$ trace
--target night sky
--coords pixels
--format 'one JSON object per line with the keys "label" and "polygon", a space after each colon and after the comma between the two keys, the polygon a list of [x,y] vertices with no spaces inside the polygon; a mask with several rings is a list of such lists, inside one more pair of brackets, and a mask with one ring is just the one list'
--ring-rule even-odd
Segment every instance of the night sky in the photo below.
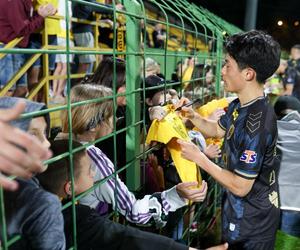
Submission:
{"label": "night sky", "polygon": [[[257,29],[261,29],[266,31],[271,34],[276,38],[283,48],[288,50],[293,45],[300,42],[300,0],[258,0]],[[197,1],[190,1],[202,6],[221,17],[227,21],[236,25],[242,29],[244,29],[244,19],[246,8],[246,0],[199,0]],[[284,25],[280,26],[277,25],[277,20],[282,20]],[[293,25],[298,20],[298,26]]]}

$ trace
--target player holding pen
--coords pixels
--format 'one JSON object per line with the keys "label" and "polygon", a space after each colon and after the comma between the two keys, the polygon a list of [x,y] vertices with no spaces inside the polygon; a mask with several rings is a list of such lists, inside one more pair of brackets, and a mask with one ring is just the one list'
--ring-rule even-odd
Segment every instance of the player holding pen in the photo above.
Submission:
{"label": "player holding pen", "polygon": [[272,37],[260,31],[251,31],[246,33],[236,34],[229,38],[225,46],[227,52],[224,65],[222,69],[222,75],[226,90],[237,94],[238,98],[229,105],[228,112],[215,122],[205,119],[188,107],[182,107],[182,114],[191,120],[196,127],[205,135],[209,137],[224,137],[223,159],[225,163],[224,169],[211,162],[193,143],[177,140],[181,145],[183,158],[193,161],[209,174],[225,188],[222,204],[222,232],[223,240],[229,241],[229,249],[269,250],[274,249],[275,235],[279,223],[278,190],[277,176],[278,168],[276,162],[275,151],[277,135],[276,117],[272,107],[268,104],[263,92],[263,85],[266,79],[271,76],[278,67],[280,58],[280,46]]}

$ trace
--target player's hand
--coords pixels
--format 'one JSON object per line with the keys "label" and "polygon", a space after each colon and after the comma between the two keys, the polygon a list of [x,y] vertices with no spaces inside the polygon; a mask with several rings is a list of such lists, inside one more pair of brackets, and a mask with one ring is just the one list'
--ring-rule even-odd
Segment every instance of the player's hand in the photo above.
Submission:
{"label": "player's hand", "polygon": [[191,106],[189,107],[185,107],[183,106],[191,102],[190,101],[190,100],[186,98],[182,98],[179,100],[179,104],[178,102],[177,107],[181,107],[180,115],[185,118],[190,119],[188,120],[193,120],[195,117],[196,113]]}
{"label": "player's hand", "polygon": [[181,156],[186,159],[191,161],[194,162],[201,167],[201,164],[203,157],[206,157],[201,151],[198,146],[197,146],[192,142],[187,141],[180,139],[178,139],[177,142],[180,145],[181,149]]}

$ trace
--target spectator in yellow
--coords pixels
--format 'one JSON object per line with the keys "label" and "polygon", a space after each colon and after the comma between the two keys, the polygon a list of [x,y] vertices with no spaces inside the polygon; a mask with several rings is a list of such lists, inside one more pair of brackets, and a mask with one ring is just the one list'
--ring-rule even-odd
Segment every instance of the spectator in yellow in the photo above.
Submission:
{"label": "spectator in yellow", "polygon": [[183,71],[182,80],[182,85],[183,89],[185,89],[189,84],[189,82],[192,78],[192,76],[195,64],[195,58],[191,57],[187,58],[182,66],[182,73]]}

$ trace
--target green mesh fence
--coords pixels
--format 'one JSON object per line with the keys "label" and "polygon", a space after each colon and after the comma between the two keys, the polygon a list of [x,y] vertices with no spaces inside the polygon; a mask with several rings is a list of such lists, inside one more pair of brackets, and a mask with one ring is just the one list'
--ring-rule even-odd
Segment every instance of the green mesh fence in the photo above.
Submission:
{"label": "green mesh fence", "polygon": [[[63,157],[69,157],[72,186],[72,201],[64,205],[63,210],[71,206],[73,214],[73,238],[77,239],[75,203],[81,198],[110,178],[116,178],[117,174],[126,171],[126,183],[130,190],[137,191],[142,187],[141,173],[146,170],[141,167],[141,160],[145,161],[148,153],[153,149],[146,147],[145,142],[141,140],[141,131],[146,132],[145,123],[145,112],[140,112],[147,107],[144,101],[146,91],[144,78],[145,74],[145,58],[150,57],[160,63],[162,72],[166,78],[164,84],[166,89],[176,87],[182,96],[182,84],[191,82],[192,86],[192,99],[200,94],[194,92],[194,82],[205,79],[205,75],[183,82],[182,75],[182,65],[187,58],[191,58],[200,63],[209,65],[214,68],[215,84],[208,92],[204,92],[205,86],[203,86],[200,96],[204,102],[204,96],[222,96],[221,79],[220,73],[223,56],[223,42],[224,36],[239,32],[238,28],[228,23],[200,6],[192,4],[185,0],[165,0],[157,1],[125,0],[120,2],[125,6],[125,10],[116,10],[116,4],[113,0],[113,46],[110,50],[92,49],[78,49],[71,47],[69,41],[70,35],[67,31],[66,48],[35,49],[0,49],[0,53],[40,53],[44,56],[54,53],[72,55],[90,54],[101,55],[112,55],[114,62],[114,71],[113,82],[116,83],[116,61],[118,57],[126,58],[126,99],[127,103],[126,114],[126,128],[116,131],[93,142],[86,144],[79,148],[72,148],[72,132],[71,111],[73,107],[100,101],[105,98],[100,98],[83,102],[71,103],[70,97],[71,80],[72,76],[69,56],[67,56],[67,91],[68,95],[66,105],[57,106],[42,111],[23,115],[29,117],[64,110],[68,110],[69,124],[69,137],[70,141],[69,152],[49,160],[45,163],[51,163]],[[114,174],[98,182],[90,189],[79,195],[75,196],[74,188],[73,153],[112,136],[114,143],[114,151],[116,152],[117,134],[126,131],[126,164],[115,170]],[[219,190],[210,179],[210,189],[207,198],[213,201],[197,207],[194,220],[199,220],[203,214],[216,214],[217,201]],[[162,24],[165,30],[166,35],[163,48],[158,49],[147,47],[146,30],[153,30],[156,23]],[[7,229],[2,188],[0,188],[0,219],[2,235],[1,249],[5,250],[19,240],[21,236],[7,237]],[[122,49],[122,39],[118,41],[122,35],[120,28],[116,26],[117,20],[117,15],[124,15],[127,20],[123,32],[125,49]],[[114,104],[114,125],[116,129],[116,115],[117,101],[116,84],[114,84],[113,95],[105,99],[112,99]],[[172,73],[179,62],[181,62],[179,81],[171,81]],[[65,3],[66,30],[69,30],[69,18],[68,0]],[[193,240],[188,227],[184,233],[183,238],[189,243]],[[80,0],[72,0],[72,2],[87,5],[96,6],[98,5]],[[144,33],[141,33],[140,23],[143,19],[145,27]],[[205,226],[202,222],[202,233],[207,229],[209,221]],[[116,153],[114,153],[114,162],[116,167],[117,157]],[[76,239],[72,249],[77,249]],[[114,211],[114,217],[118,217],[118,213]],[[115,190],[115,197],[118,196],[118,190]],[[51,76],[46,75],[48,83]],[[117,211],[118,202],[113,210]],[[108,7],[102,6],[98,8],[106,9]]]}

